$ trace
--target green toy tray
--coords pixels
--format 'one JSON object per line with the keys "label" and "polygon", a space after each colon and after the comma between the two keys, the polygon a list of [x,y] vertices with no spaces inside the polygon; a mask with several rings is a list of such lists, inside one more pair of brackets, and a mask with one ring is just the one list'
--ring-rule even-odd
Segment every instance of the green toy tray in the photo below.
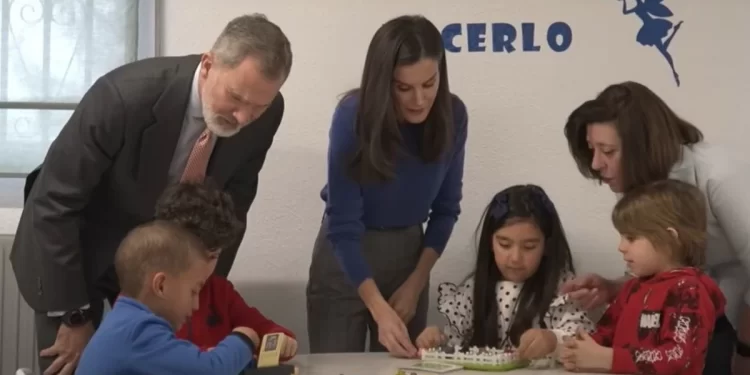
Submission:
{"label": "green toy tray", "polygon": [[453,364],[461,366],[467,370],[479,371],[488,372],[504,372],[527,367],[530,363],[527,361],[519,361],[510,363],[502,364],[487,364],[468,362],[446,360],[444,361],[438,361],[440,362]]}
{"label": "green toy tray", "polygon": [[476,363],[472,363],[450,362],[461,366],[465,369],[468,370],[488,372],[504,372],[527,367],[529,363],[524,361],[514,362],[500,365],[486,364]]}

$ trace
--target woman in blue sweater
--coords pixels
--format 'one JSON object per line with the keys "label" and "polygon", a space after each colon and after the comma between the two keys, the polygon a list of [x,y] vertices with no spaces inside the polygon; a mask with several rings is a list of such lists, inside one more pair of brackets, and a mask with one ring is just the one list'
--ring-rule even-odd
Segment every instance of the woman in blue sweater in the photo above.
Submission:
{"label": "woman in blue sweater", "polygon": [[426,325],[430,272],[446,245],[460,212],[465,145],[467,134],[467,114],[464,103],[449,91],[447,66],[440,32],[430,21],[420,16],[403,16],[388,21],[375,33],[369,46],[360,87],[346,94],[335,110],[329,134],[328,180],[320,195],[325,202],[325,214],[315,243],[307,288],[307,309],[310,349],[312,353],[364,351],[369,330],[371,351],[387,351],[398,356],[414,356],[417,352],[413,342]]}

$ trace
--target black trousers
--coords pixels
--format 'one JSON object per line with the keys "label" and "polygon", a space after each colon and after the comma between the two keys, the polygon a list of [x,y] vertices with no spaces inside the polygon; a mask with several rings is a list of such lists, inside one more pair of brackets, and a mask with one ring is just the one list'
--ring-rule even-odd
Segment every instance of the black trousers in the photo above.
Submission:
{"label": "black trousers", "polygon": [[714,332],[707,351],[703,375],[732,375],[732,361],[735,351],[735,347],[737,338],[735,329],[725,316],[721,316],[715,323]]}
{"label": "black trousers", "polygon": [[[55,317],[49,317],[46,312],[35,312],[35,327],[37,339],[37,348],[38,352],[51,346],[55,343],[57,336],[57,332],[61,323],[61,318]],[[90,304],[90,310],[92,314],[92,322],[96,330],[102,320],[103,315],[104,303],[103,299]],[[38,363],[39,367],[38,374],[42,374],[54,361],[57,357],[41,357],[37,352]],[[34,368],[32,368],[32,372],[37,373]]]}

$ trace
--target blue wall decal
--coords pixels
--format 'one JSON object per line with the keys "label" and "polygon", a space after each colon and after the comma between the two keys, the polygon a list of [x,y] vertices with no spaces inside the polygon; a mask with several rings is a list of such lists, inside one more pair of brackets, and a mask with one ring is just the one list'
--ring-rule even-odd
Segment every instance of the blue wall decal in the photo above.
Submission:
{"label": "blue wall decal", "polygon": [[636,41],[645,46],[653,46],[659,51],[671,68],[674,79],[678,87],[680,86],[680,78],[674,66],[674,59],[668,51],[670,44],[683,23],[683,21],[679,21],[675,26],[668,18],[673,16],[673,12],[668,7],[663,4],[663,0],[635,0],[636,5],[630,9],[627,8],[628,2],[624,0],[618,0],[622,2],[622,11],[623,15],[627,15],[634,14],[642,20],[643,24],[636,36]]}
{"label": "blue wall decal", "polygon": [[[462,47],[456,45],[456,39],[461,38],[467,52],[484,52],[488,49],[497,53],[511,53],[519,49],[524,52],[537,52],[545,48],[557,52],[564,52],[569,48],[573,40],[572,28],[566,22],[555,22],[548,26],[546,32],[546,39],[542,46],[535,38],[536,23],[531,22],[521,23],[520,30],[510,23],[494,23],[490,24],[480,23],[468,23],[464,25],[460,23],[452,23],[445,26],[442,30],[442,36],[446,51],[454,53],[462,52]],[[492,40],[488,45],[488,38]]]}

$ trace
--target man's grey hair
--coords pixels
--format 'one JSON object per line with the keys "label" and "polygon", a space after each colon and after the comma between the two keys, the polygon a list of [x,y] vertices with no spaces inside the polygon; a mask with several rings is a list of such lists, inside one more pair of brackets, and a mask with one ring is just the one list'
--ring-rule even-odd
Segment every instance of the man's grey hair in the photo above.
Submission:
{"label": "man's grey hair", "polygon": [[233,68],[249,57],[257,59],[260,64],[262,74],[267,78],[273,80],[286,80],[291,70],[293,57],[289,40],[280,28],[269,20],[265,15],[258,13],[240,16],[230,21],[215,42],[211,50],[220,64]]}

